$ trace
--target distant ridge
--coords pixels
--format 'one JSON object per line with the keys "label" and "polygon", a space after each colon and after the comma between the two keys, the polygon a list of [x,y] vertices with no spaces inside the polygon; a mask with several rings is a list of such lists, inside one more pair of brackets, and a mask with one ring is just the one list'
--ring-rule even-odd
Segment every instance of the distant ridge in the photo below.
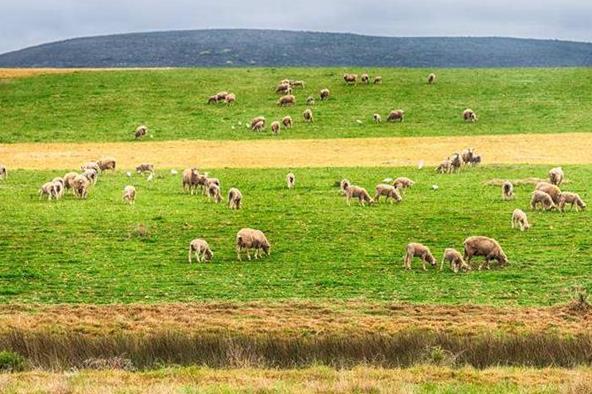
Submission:
{"label": "distant ridge", "polygon": [[592,66],[592,43],[571,42],[567,41],[485,37],[380,37],[341,33],[330,33],[237,29],[221,30],[201,30],[137,33],[79,38],[36,46],[0,55],[0,67],[242,67],[265,66],[354,66],[417,67],[545,67]]}

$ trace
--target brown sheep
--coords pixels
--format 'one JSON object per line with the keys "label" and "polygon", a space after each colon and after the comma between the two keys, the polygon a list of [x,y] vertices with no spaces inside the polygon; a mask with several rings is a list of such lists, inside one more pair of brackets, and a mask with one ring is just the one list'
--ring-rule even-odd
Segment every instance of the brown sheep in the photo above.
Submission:
{"label": "brown sheep", "polygon": [[526,213],[520,209],[519,210],[518,208],[513,211],[512,216],[512,229],[519,227],[521,231],[524,231],[530,229],[530,225],[528,221]]}
{"label": "brown sheep", "polygon": [[382,119],[380,114],[376,113],[373,114],[373,119],[375,123],[381,123]]}
{"label": "brown sheep", "polygon": [[65,183],[64,179],[60,177],[55,177],[51,182],[54,184],[57,196],[57,198],[59,198],[63,197],[65,190]]}
{"label": "brown sheep", "polygon": [[343,78],[346,83],[349,84],[353,84],[355,85],[357,81],[357,74],[344,74]]}
{"label": "brown sheep", "polygon": [[228,205],[230,209],[235,209],[237,210],[241,208],[242,198],[242,194],[238,188],[232,188],[229,190],[228,195]]}
{"label": "brown sheep", "polygon": [[320,92],[320,97],[321,101],[323,101],[329,99],[330,95],[330,93],[329,89],[325,88],[322,88]]}
{"label": "brown sheep", "polygon": [[278,135],[280,132],[280,123],[279,121],[275,121],[271,123],[271,130],[274,135]]}
{"label": "brown sheep", "polygon": [[292,90],[292,89],[289,83],[281,83],[276,87],[275,92],[283,95],[290,94]]}
{"label": "brown sheep", "polygon": [[300,80],[294,80],[296,81],[291,81],[289,82],[291,87],[297,87],[304,88],[305,86],[305,85],[304,81]]}
{"label": "brown sheep", "polygon": [[284,79],[280,81],[279,84],[288,84],[288,85],[290,84],[290,80],[288,79]]}
{"label": "brown sheep", "polygon": [[368,84],[370,79],[368,74],[367,73],[363,73],[360,78],[362,83]]}
{"label": "brown sheep", "polygon": [[342,194],[345,195],[346,193],[347,188],[351,185],[351,182],[347,179],[342,179],[340,182],[340,189]]}
{"label": "brown sheep", "polygon": [[474,154],[472,158],[471,159],[470,164],[475,166],[481,163],[481,159],[482,160],[480,155]]}
{"label": "brown sheep", "polygon": [[474,111],[469,108],[468,108],[463,111],[463,117],[464,121],[469,122],[475,122],[478,120],[476,115]]}
{"label": "brown sheep", "polygon": [[147,135],[148,133],[148,128],[144,125],[140,125],[135,131],[134,135],[136,139],[139,139]]}
{"label": "brown sheep", "polygon": [[564,179],[564,173],[561,167],[557,167],[551,169],[548,174],[549,178],[549,182],[557,186],[560,186]]}
{"label": "brown sheep", "polygon": [[208,186],[207,190],[209,199],[213,201],[217,204],[221,202],[222,201],[221,192],[219,185],[215,183],[209,183]]}
{"label": "brown sheep", "polygon": [[95,185],[98,179],[98,173],[93,169],[88,169],[82,173],[82,176],[86,177],[93,185]]}
{"label": "brown sheep", "polygon": [[373,204],[374,200],[370,196],[366,189],[358,186],[349,185],[345,190],[346,199],[348,206],[351,206],[351,198],[358,198],[360,206],[365,206],[365,203]]}
{"label": "brown sheep", "polygon": [[193,195],[198,186],[199,173],[196,168],[190,168],[184,170],[182,174],[182,186],[185,191],[189,191]]}
{"label": "brown sheep", "polygon": [[374,84],[381,84],[383,80],[381,76],[375,76],[374,80]]}
{"label": "brown sheep", "polygon": [[447,173],[451,173],[453,171],[453,167],[451,162],[449,159],[445,159],[441,164],[436,167],[436,172],[443,174]]}
{"label": "brown sheep", "polygon": [[260,122],[263,122],[263,126],[264,126],[266,121],[265,117],[261,116],[254,117],[251,121],[250,125],[251,129],[255,130],[255,125]]}
{"label": "brown sheep", "polygon": [[253,126],[252,130],[258,132],[263,131],[265,127],[265,122],[263,121],[259,121]]}
{"label": "brown sheep", "polygon": [[456,249],[450,248],[446,248],[443,255],[440,266],[440,271],[442,271],[445,262],[449,262],[450,266],[454,273],[458,273],[460,269],[461,270],[469,271],[471,268],[464,260],[463,256]]}
{"label": "brown sheep", "polygon": [[397,177],[393,182],[393,186],[398,189],[402,189],[409,188],[415,184],[415,182],[409,178],[405,177]]}
{"label": "brown sheep", "polygon": [[100,173],[101,170],[97,162],[87,162],[80,167],[81,169],[81,171],[85,171],[89,169],[93,169],[94,170],[98,173]]}
{"label": "brown sheep", "polygon": [[480,271],[485,264],[487,269],[490,269],[490,260],[496,260],[501,266],[509,264],[508,260],[499,243],[494,239],[482,236],[473,236],[468,238],[464,242],[464,258],[469,265],[472,257],[477,256],[485,256],[485,261],[479,267]]}
{"label": "brown sheep", "polygon": [[105,157],[107,158],[101,158],[103,159],[97,161],[97,163],[101,171],[111,170],[115,171],[116,167],[116,161],[115,159],[110,157]]}
{"label": "brown sheep", "polygon": [[468,149],[464,149],[461,153],[461,156],[463,164],[472,164],[475,156],[475,153],[474,148],[466,148]]}
{"label": "brown sheep", "polygon": [[235,103],[236,101],[236,96],[234,93],[230,93],[225,97],[224,101],[226,105],[230,105]]}
{"label": "brown sheep", "polygon": [[427,78],[427,83],[430,84],[434,84],[436,81],[436,74],[432,73],[430,73]]}
{"label": "brown sheep", "polygon": [[387,118],[388,123],[389,122],[393,122],[397,121],[402,122],[404,119],[404,111],[399,109],[398,110],[394,110],[390,112]]}
{"label": "brown sheep", "polygon": [[192,255],[194,255],[198,263],[211,261],[214,255],[206,241],[202,239],[195,239],[190,242],[189,248],[188,259],[189,263],[193,262],[192,261]]}
{"label": "brown sheep", "polygon": [[561,194],[561,190],[555,185],[545,182],[540,182],[536,184],[535,190],[539,190],[544,192],[550,195],[555,205],[558,205],[559,203],[560,198]]}
{"label": "brown sheep", "polygon": [[124,187],[122,198],[125,203],[130,204],[130,205],[135,203],[136,194],[136,190],[134,186],[128,185]]}
{"label": "brown sheep", "polygon": [[69,172],[64,175],[63,179],[64,181],[64,185],[65,189],[70,189],[74,192],[75,185],[74,184],[74,180],[79,174],[75,172]]}
{"label": "brown sheep", "polygon": [[502,187],[502,199],[504,200],[508,200],[513,199],[514,195],[513,194],[513,185],[509,180],[508,182],[507,180],[503,182]]}
{"label": "brown sheep", "polygon": [[229,93],[225,91],[221,91],[216,94],[217,101],[221,101],[225,100],[225,99],[228,94]]}
{"label": "brown sheep", "polygon": [[218,100],[217,95],[213,95],[208,98],[208,104],[217,104],[218,102]]}
{"label": "brown sheep", "polygon": [[311,106],[315,104],[315,100],[313,96],[309,96],[306,100],[306,105],[310,105]]}
{"label": "brown sheep", "polygon": [[537,190],[532,193],[532,196],[530,204],[532,209],[535,211],[540,203],[541,208],[545,210],[551,210],[556,208],[556,206],[552,199],[552,198],[549,194],[541,190]]}
{"label": "brown sheep", "polygon": [[295,188],[296,178],[294,173],[291,172],[287,174],[286,179],[288,189],[292,189]]}
{"label": "brown sheep", "polygon": [[88,178],[83,175],[78,175],[73,181],[73,185],[74,193],[77,198],[86,199],[88,195],[88,190],[90,186],[91,182],[88,179]]}
{"label": "brown sheep", "polygon": [[243,228],[237,233],[236,240],[236,247],[237,259],[242,262],[241,252],[246,250],[248,260],[252,260],[249,251],[253,249],[255,250],[254,258],[257,259],[262,256],[262,252],[269,256],[271,251],[271,246],[264,233],[259,230],[248,228]]}
{"label": "brown sheep", "polygon": [[53,182],[48,182],[44,184],[43,184],[40,189],[38,193],[39,195],[39,199],[43,198],[43,197],[47,196],[49,202],[53,198],[58,199],[58,194],[56,190],[55,185]]}
{"label": "brown sheep", "polygon": [[437,264],[436,260],[429,249],[429,248],[419,243],[409,243],[406,247],[406,253],[404,257],[404,268],[411,270],[411,263],[414,257],[419,257],[422,261],[422,267],[425,272],[427,270],[426,263],[430,264],[435,268]]}
{"label": "brown sheep", "polygon": [[291,95],[285,95],[280,98],[277,103],[280,106],[290,106],[294,105],[296,100],[295,96]]}
{"label": "brown sheep", "polygon": [[154,165],[150,163],[142,163],[136,167],[136,171],[138,174],[149,173],[153,173],[154,171]]}
{"label": "brown sheep", "polygon": [[452,171],[459,171],[462,165],[462,161],[461,156],[459,153],[454,153],[453,155],[449,157],[449,160],[452,167]]}
{"label": "brown sheep", "polygon": [[582,210],[586,208],[586,204],[577,193],[567,192],[562,192],[560,198],[559,204],[559,208],[563,213],[566,203],[571,205],[570,209],[573,209],[574,205],[576,206],[576,211]]}
{"label": "brown sheep", "polygon": [[282,120],[283,126],[289,129],[291,129],[293,124],[293,120],[291,116],[285,116]]}
{"label": "brown sheep", "polygon": [[376,194],[374,200],[379,203],[380,196],[385,196],[387,202],[391,197],[391,203],[394,201],[401,202],[402,198],[396,187],[386,184],[380,184],[376,186]]}
{"label": "brown sheep", "polygon": [[7,179],[8,174],[8,170],[7,169],[4,165],[0,164],[0,179]]}
{"label": "brown sheep", "polygon": [[303,117],[305,122],[313,123],[313,114],[311,109],[306,109],[303,113]]}

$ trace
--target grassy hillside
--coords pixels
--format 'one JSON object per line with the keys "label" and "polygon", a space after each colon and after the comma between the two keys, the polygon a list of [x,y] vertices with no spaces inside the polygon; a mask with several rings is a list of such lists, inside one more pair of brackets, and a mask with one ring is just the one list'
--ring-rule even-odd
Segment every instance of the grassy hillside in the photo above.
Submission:
{"label": "grassy hillside", "polygon": [[[589,230],[590,212],[542,213],[528,211],[534,228],[524,234],[510,229],[510,214],[515,207],[527,208],[531,186],[518,186],[516,201],[501,202],[499,188],[482,184],[492,178],[545,177],[547,167],[488,167],[469,169],[459,175],[437,175],[430,169],[298,169],[298,188],[290,192],[283,187],[287,170],[219,170],[213,174],[221,179],[224,191],[236,185],[245,195],[243,211],[230,211],[223,205],[214,205],[201,196],[189,196],[181,192],[179,175],[173,176],[163,169],[152,184],[136,175],[131,180],[121,173],[103,175],[87,201],[78,201],[69,196],[58,202],[39,201],[34,195],[39,185],[60,173],[15,171],[6,182],[0,182],[0,234],[0,302],[87,303],[188,301],[210,299],[243,300],[301,298],[306,299],[357,298],[434,303],[469,303],[545,305],[568,300],[573,286],[591,287],[592,254]],[[402,270],[403,248],[408,241],[420,241],[430,246],[438,259],[446,247],[462,248],[462,240],[477,233],[498,238],[512,262],[508,268],[457,275],[448,270],[422,272],[417,261],[412,272]],[[344,176],[372,190],[384,177],[406,175],[418,181],[400,205],[382,204],[370,207],[347,206],[333,183]],[[247,226],[264,229],[273,245],[271,256],[261,261],[237,263],[234,252],[234,237],[239,228]],[[216,256],[211,264],[187,265],[187,243],[196,236],[208,239]],[[591,166],[565,167],[570,182],[564,187],[590,199]],[[121,204],[121,188],[130,182],[138,186],[138,203],[132,207]],[[433,184],[439,185],[437,192],[430,189]]]}
{"label": "grassy hillside", "polygon": [[[154,140],[194,139],[334,138],[349,137],[498,134],[515,133],[543,133],[592,130],[592,106],[591,69],[437,69],[438,83],[430,87],[424,80],[431,70],[411,69],[274,68],[270,69],[187,69],[147,71],[80,72],[62,75],[49,75],[0,81],[0,143],[62,141],[127,141],[133,139],[132,131],[141,123],[148,124]],[[252,133],[243,126],[254,116],[263,115],[269,120],[279,119],[288,113],[296,119],[295,127],[274,138],[270,133]],[[297,104],[294,108],[278,108],[273,90],[278,81],[284,78],[304,79],[307,88],[296,90]],[[340,78],[345,71],[370,72],[371,76],[383,75],[383,85],[346,86]],[[326,87],[332,91],[331,100],[314,105],[315,124],[304,124],[301,119],[307,95],[317,96],[320,89]],[[234,107],[206,104],[206,97],[220,90],[229,90],[237,93],[238,101]],[[401,124],[373,124],[371,115],[378,111],[384,118],[394,107],[406,110],[406,120]],[[481,119],[475,124],[465,124],[461,119],[461,112],[467,107],[474,109]]]}

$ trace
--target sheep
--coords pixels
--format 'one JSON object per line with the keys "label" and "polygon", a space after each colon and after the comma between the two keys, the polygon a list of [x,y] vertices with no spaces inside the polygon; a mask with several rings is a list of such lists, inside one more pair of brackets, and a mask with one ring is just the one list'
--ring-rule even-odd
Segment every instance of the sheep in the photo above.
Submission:
{"label": "sheep", "polygon": [[125,203],[130,204],[134,204],[135,202],[136,194],[136,190],[134,186],[128,185],[124,187],[122,198]]}
{"label": "sheep", "polygon": [[95,170],[91,169],[88,169],[82,173],[82,176],[86,177],[93,185],[95,185],[98,179],[98,174]]}
{"label": "sheep", "polygon": [[285,116],[282,120],[282,123],[286,128],[291,129],[293,124],[293,120],[291,116],[287,115],[289,116]]}
{"label": "sheep", "polygon": [[87,177],[83,175],[78,175],[74,178],[73,182],[73,186],[74,192],[76,197],[83,199],[86,199],[88,195],[88,190],[90,186],[91,183]]}
{"label": "sheep", "polygon": [[469,271],[471,268],[464,260],[464,259],[460,252],[453,248],[446,248],[443,255],[440,266],[440,271],[444,270],[443,269],[444,262],[449,262],[450,266],[454,273],[458,273],[459,270]]}
{"label": "sheep", "polygon": [[476,155],[475,153],[471,159],[470,164],[474,166],[475,166],[481,163],[481,159],[482,160],[480,155]]}
{"label": "sheep", "polygon": [[552,198],[549,194],[545,192],[540,190],[535,190],[532,194],[530,205],[533,210],[536,210],[540,203],[541,208],[545,210],[551,210],[557,208]]}
{"label": "sheep", "polygon": [[242,196],[242,194],[238,188],[232,188],[229,190],[228,195],[228,205],[230,209],[235,209],[237,210],[241,208]]}
{"label": "sheep", "polygon": [[342,179],[340,182],[340,186],[341,194],[345,195],[346,193],[347,188],[351,185],[351,182],[347,179]]}
{"label": "sheep", "polygon": [[430,73],[427,78],[427,83],[430,84],[434,84],[436,81],[436,74],[434,73]]}
{"label": "sheep", "polygon": [[311,109],[306,109],[303,113],[303,117],[305,122],[313,122],[313,114]]}
{"label": "sheep", "polygon": [[74,192],[75,185],[74,184],[74,180],[79,174],[76,172],[70,172],[65,174],[63,178],[64,182],[64,185],[65,189],[70,189]]}
{"label": "sheep", "polygon": [[274,135],[278,135],[280,132],[280,123],[279,121],[275,121],[271,123],[271,130]]}
{"label": "sheep", "polygon": [[287,174],[286,179],[288,189],[292,189],[295,188],[296,178],[294,173],[291,172]]}
{"label": "sheep", "polygon": [[305,86],[305,85],[304,81],[300,80],[296,80],[294,81],[290,81],[289,83],[291,87],[297,87],[304,88]]}
{"label": "sheep", "polygon": [[404,111],[399,109],[398,110],[394,110],[390,112],[387,118],[388,123],[389,122],[393,122],[397,121],[402,122],[404,118]]}
{"label": "sheep", "polygon": [[362,83],[368,84],[370,79],[368,74],[367,73],[363,73],[360,78]]}
{"label": "sheep", "polygon": [[461,156],[459,153],[454,153],[449,159],[450,163],[452,167],[452,171],[459,171],[462,165],[462,161]]}
{"label": "sheep", "polygon": [[290,80],[288,79],[284,79],[280,81],[279,84],[288,84],[288,85],[290,84]]}
{"label": "sheep", "polygon": [[325,88],[322,88],[320,92],[320,97],[321,101],[323,101],[329,99],[330,95],[330,93],[329,89]]}
{"label": "sheep", "polygon": [[196,168],[188,168],[183,171],[182,176],[182,186],[185,191],[189,191],[193,196],[195,190],[198,185],[199,173]]}
{"label": "sheep", "polygon": [[43,198],[43,197],[47,196],[48,201],[52,200],[52,198],[58,198],[54,183],[52,182],[47,182],[43,184],[39,190],[38,195],[39,193],[39,199]]}
{"label": "sheep", "polygon": [[386,184],[378,184],[376,187],[376,194],[374,200],[379,203],[380,196],[385,196],[387,201],[391,198],[391,203],[394,201],[401,202],[402,198],[396,187]]}
{"label": "sheep", "polygon": [[260,121],[256,123],[255,124],[252,128],[253,131],[255,131],[259,132],[264,130],[265,126],[265,122],[264,121]]}
{"label": "sheep", "polygon": [[275,92],[278,93],[279,93],[283,95],[290,94],[292,90],[292,89],[289,83],[281,83],[276,87]]}
{"label": "sheep", "polygon": [[230,105],[235,103],[236,101],[236,96],[234,93],[230,93],[225,97],[224,101],[226,105]]}
{"label": "sheep", "polygon": [[477,117],[475,113],[472,109],[468,108],[463,111],[463,118],[465,122],[475,122],[478,120]]}
{"label": "sheep", "polygon": [[190,264],[192,261],[192,255],[194,254],[196,259],[198,263],[211,261],[214,255],[206,241],[202,239],[195,239],[190,242],[188,256],[188,260]]}
{"label": "sheep", "polygon": [[105,157],[107,158],[101,158],[103,159],[97,161],[97,163],[101,171],[111,170],[115,171],[116,167],[116,161],[114,158],[110,157]]}
{"label": "sheep", "polygon": [[65,189],[65,182],[63,178],[61,177],[56,177],[51,181],[55,186],[55,187],[57,198],[59,198],[63,197]]}
{"label": "sheep", "polygon": [[260,122],[263,122],[263,126],[264,126],[266,121],[265,117],[261,116],[254,117],[251,121],[250,125],[251,129],[255,130],[255,125]]}
{"label": "sheep", "polygon": [[137,127],[134,133],[134,135],[136,139],[139,139],[147,135],[148,133],[148,129],[145,125],[141,125]]}
{"label": "sheep", "polygon": [[208,186],[212,184],[214,184],[218,186],[219,187],[221,187],[221,183],[219,179],[218,178],[210,177],[209,177],[206,172],[205,176],[206,180],[205,185]]}
{"label": "sheep", "polygon": [[560,196],[559,209],[564,212],[565,205],[569,203],[571,205],[570,209],[573,209],[575,203],[576,211],[582,210],[586,208],[586,204],[577,193],[567,192],[562,192]]}
{"label": "sheep", "polygon": [[512,229],[519,227],[521,232],[529,229],[530,225],[528,221],[526,213],[522,210],[517,208],[513,211],[512,216],[511,225]]}
{"label": "sheep", "polygon": [[549,182],[557,186],[560,186],[564,179],[564,173],[561,167],[557,167],[551,169],[548,174],[549,178]]}
{"label": "sheep", "polygon": [[452,172],[453,168],[451,161],[449,159],[445,159],[441,164],[436,167],[436,172],[443,174]]}
{"label": "sheep", "polygon": [[8,170],[7,169],[4,165],[0,164],[0,179],[7,179],[8,174]]}
{"label": "sheep", "polygon": [[464,258],[467,264],[470,264],[471,257],[478,256],[484,256],[485,260],[479,267],[480,271],[485,264],[487,269],[490,269],[490,261],[495,260],[502,266],[509,264],[507,257],[498,242],[494,239],[483,236],[474,236],[467,238],[464,242]]}
{"label": "sheep", "polygon": [[277,103],[280,106],[290,106],[295,104],[296,99],[294,95],[292,95],[288,94],[290,95],[285,95],[280,98]]}
{"label": "sheep", "polygon": [[475,156],[475,153],[474,148],[466,148],[468,149],[464,149],[461,153],[461,156],[463,164],[468,165],[468,164],[472,164],[472,162]]}
{"label": "sheep", "polygon": [[97,162],[87,162],[80,167],[81,171],[85,171],[89,169],[93,169],[98,173],[102,172]]}
{"label": "sheep", "polygon": [[383,80],[381,76],[375,76],[374,80],[374,84],[381,84]]}
{"label": "sheep", "polygon": [[142,174],[147,172],[150,173],[154,173],[154,165],[150,163],[142,163],[136,167],[136,171],[138,174]]}
{"label": "sheep", "polygon": [[513,199],[513,185],[509,180],[508,182],[507,180],[503,182],[502,187],[502,199],[504,200],[508,200]]}
{"label": "sheep", "polygon": [[343,78],[346,84],[353,84],[355,85],[357,81],[357,74],[345,74],[344,73]]}
{"label": "sheep", "polygon": [[552,199],[554,204],[558,205],[560,200],[561,192],[561,191],[558,186],[545,182],[540,182],[536,184],[535,190],[539,190],[544,192],[550,195]]}
{"label": "sheep", "polygon": [[411,263],[414,257],[419,257],[422,261],[422,267],[425,272],[427,270],[426,263],[430,264],[434,267],[436,267],[437,263],[429,248],[419,243],[410,243],[406,245],[406,253],[404,257],[404,268],[411,270]]}
{"label": "sheep", "polygon": [[243,228],[236,234],[236,247],[237,259],[242,262],[241,253],[244,249],[246,253],[248,260],[252,260],[249,251],[253,248],[255,251],[254,257],[257,259],[262,256],[262,252],[269,256],[271,252],[271,246],[264,233],[259,230],[248,228]]}
{"label": "sheep", "polygon": [[208,98],[208,102],[206,103],[211,104],[217,104],[218,102],[218,100],[217,95],[212,95],[214,96],[209,96]]}
{"label": "sheep", "polygon": [[365,206],[365,203],[373,204],[374,200],[370,196],[366,189],[358,186],[349,185],[345,190],[347,205],[350,206],[352,198],[358,198],[360,206]]}
{"label": "sheep", "polygon": [[373,114],[373,119],[375,123],[381,123],[382,119],[380,114],[376,113]]}
{"label": "sheep", "polygon": [[209,199],[214,201],[217,204],[221,202],[222,200],[220,186],[215,183],[209,183],[207,189]]}
{"label": "sheep", "polygon": [[393,186],[398,189],[402,189],[409,188],[415,184],[415,182],[409,178],[405,177],[397,177],[393,182]]}
{"label": "sheep", "polygon": [[311,105],[311,106],[315,104],[315,100],[313,96],[309,96],[306,100],[306,105]]}
{"label": "sheep", "polygon": [[228,94],[229,93],[225,91],[221,91],[216,94],[217,101],[221,101],[225,100],[225,99]]}

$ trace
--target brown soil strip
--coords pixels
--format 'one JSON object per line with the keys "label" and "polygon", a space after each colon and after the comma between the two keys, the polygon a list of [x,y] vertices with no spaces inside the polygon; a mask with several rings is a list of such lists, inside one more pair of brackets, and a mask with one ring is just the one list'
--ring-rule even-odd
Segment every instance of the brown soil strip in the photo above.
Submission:
{"label": "brown soil strip", "polygon": [[76,72],[103,71],[131,70],[150,69],[150,68],[101,68],[0,68],[0,79],[8,79],[32,77],[33,76],[49,74],[67,74]]}

